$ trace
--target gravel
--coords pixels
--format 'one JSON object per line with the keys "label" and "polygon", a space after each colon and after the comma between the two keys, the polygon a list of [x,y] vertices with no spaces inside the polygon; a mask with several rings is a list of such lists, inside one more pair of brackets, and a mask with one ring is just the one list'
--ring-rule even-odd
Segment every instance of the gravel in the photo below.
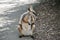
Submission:
{"label": "gravel", "polygon": [[51,5],[54,3],[41,3],[43,4],[39,4],[39,5],[35,7],[35,10],[37,15],[37,19],[35,25],[36,23],[36,28],[34,37],[36,38],[33,40],[60,40],[60,6],[56,5],[58,6],[54,5]]}

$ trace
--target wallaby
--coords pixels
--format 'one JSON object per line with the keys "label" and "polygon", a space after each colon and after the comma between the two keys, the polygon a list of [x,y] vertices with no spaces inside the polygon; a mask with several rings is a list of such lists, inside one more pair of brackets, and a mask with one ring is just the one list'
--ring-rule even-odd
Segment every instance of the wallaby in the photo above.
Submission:
{"label": "wallaby", "polygon": [[31,35],[32,37],[33,33],[33,32],[35,28],[35,22],[36,18],[35,13],[37,13],[33,10],[32,6],[30,6],[27,11],[28,12],[23,13],[20,18],[18,27],[18,31],[22,34],[19,36],[27,35]]}

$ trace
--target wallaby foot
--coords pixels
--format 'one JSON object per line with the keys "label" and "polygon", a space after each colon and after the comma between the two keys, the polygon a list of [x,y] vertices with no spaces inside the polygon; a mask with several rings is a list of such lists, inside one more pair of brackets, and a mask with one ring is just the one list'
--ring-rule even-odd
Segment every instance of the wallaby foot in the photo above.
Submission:
{"label": "wallaby foot", "polygon": [[25,35],[20,35],[19,38],[21,38]]}
{"label": "wallaby foot", "polygon": [[34,39],[34,36],[31,36],[32,39]]}
{"label": "wallaby foot", "polygon": [[19,36],[19,38],[22,38],[22,36]]}

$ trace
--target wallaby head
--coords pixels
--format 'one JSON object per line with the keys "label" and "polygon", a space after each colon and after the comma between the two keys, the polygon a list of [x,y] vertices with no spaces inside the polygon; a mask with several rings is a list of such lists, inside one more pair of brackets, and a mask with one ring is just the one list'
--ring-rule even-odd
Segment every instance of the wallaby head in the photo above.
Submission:
{"label": "wallaby head", "polygon": [[36,15],[36,13],[33,8],[31,4],[28,9],[28,11]]}
{"label": "wallaby head", "polygon": [[28,11],[35,12],[33,9],[32,5],[29,5]]}

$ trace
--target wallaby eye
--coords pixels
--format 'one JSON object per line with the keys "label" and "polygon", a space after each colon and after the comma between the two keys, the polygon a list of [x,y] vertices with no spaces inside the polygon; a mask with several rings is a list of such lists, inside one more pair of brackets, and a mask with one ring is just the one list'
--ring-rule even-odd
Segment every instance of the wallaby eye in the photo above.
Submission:
{"label": "wallaby eye", "polygon": [[28,11],[30,11],[30,8],[28,8]]}

